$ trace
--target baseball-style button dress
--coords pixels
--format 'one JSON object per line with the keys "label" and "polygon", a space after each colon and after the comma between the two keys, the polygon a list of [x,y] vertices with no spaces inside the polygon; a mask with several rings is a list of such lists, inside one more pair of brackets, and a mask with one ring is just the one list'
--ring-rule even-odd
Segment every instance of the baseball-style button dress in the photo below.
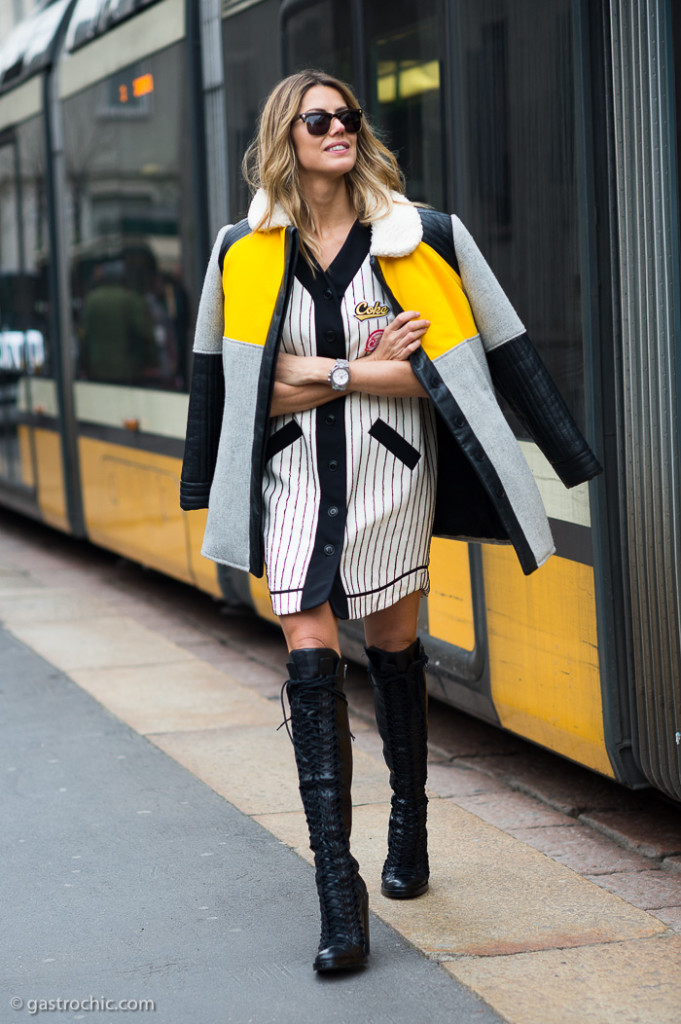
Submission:
{"label": "baseball-style button dress", "polygon": [[[263,481],[265,556],[268,585],[275,614],[289,614],[329,602],[337,617],[355,619],[390,606],[411,592],[429,590],[428,561],[436,492],[437,445],[433,405],[428,399],[381,397],[353,392],[312,410],[271,417]],[[369,263],[370,229],[356,221],[339,253],[326,271],[313,271],[304,259],[299,259],[281,339],[283,352],[354,360],[370,352],[377,342],[376,334],[393,319],[387,298]]]}

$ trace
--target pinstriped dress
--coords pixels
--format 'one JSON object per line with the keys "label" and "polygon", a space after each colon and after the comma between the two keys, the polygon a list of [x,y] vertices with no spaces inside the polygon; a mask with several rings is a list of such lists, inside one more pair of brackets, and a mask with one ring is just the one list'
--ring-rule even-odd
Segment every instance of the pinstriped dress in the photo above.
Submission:
{"label": "pinstriped dress", "polygon": [[[434,411],[429,399],[380,397],[354,393],[309,411],[271,417],[263,486],[266,573],[274,612],[281,616],[329,602],[337,617],[355,619],[390,606],[409,593],[429,590],[428,559],[434,512],[437,456]],[[281,343],[283,351],[297,355],[317,355],[354,360],[372,349],[373,335],[393,319],[384,291],[372,272],[369,259],[370,229],[356,222],[338,256],[326,271],[313,274],[305,261],[300,259],[284,323]]]}

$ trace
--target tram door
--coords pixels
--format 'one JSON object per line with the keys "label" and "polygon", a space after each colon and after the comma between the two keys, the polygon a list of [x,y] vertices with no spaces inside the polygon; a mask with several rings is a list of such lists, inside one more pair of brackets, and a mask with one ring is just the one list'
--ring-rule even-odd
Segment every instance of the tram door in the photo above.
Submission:
{"label": "tram door", "polygon": [[28,269],[26,259],[26,234],[32,227],[31,219],[27,217],[27,202],[36,201],[35,191],[28,180],[24,179],[17,136],[11,131],[0,136],[0,483],[3,487],[26,497],[33,493],[35,482],[35,461],[31,428],[27,424],[26,411],[31,408],[30,399],[31,376],[42,371],[45,359],[44,338],[41,323],[46,311],[41,296],[43,285],[38,268]]}

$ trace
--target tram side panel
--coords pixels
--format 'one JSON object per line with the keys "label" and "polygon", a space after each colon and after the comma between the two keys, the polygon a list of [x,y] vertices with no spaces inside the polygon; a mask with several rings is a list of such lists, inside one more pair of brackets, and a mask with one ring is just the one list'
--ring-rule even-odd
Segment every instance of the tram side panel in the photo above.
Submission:
{"label": "tram side panel", "polygon": [[[65,146],[71,304],[77,364],[75,393],[82,494],[87,535],[95,542],[218,595],[217,568],[200,557],[200,533],[195,519],[181,513],[178,498],[198,272],[194,258],[193,173],[188,144],[190,99],[187,83],[184,26],[177,0],[166,0],[66,57],[60,83]],[[158,39],[171,43],[159,52]],[[174,34],[168,29],[169,18],[175,20]]]}

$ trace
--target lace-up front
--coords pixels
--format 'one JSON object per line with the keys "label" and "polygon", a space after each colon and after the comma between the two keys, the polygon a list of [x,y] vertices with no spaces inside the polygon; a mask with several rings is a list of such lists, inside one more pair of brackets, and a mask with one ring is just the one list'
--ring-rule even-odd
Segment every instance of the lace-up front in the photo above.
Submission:
{"label": "lace-up front", "polygon": [[388,854],[382,871],[382,893],[390,898],[401,899],[412,898],[425,892],[428,888],[429,870],[426,823],[428,802],[425,791],[427,772],[427,700],[424,670],[428,660],[418,639],[411,647],[402,652],[390,652],[368,647],[369,673],[373,688],[377,723],[383,743],[384,758],[390,771],[390,782],[393,792],[388,833]]}
{"label": "lace-up front", "polygon": [[332,650],[291,651],[290,678],[286,686],[290,707],[290,724],[299,778],[299,785],[315,861],[315,874],[321,913],[321,934],[319,950],[313,966],[319,971],[349,969],[364,966],[369,952],[368,914],[368,898],[365,884],[359,875],[357,861],[350,855],[352,758],[346,698],[339,677],[339,658]]}

